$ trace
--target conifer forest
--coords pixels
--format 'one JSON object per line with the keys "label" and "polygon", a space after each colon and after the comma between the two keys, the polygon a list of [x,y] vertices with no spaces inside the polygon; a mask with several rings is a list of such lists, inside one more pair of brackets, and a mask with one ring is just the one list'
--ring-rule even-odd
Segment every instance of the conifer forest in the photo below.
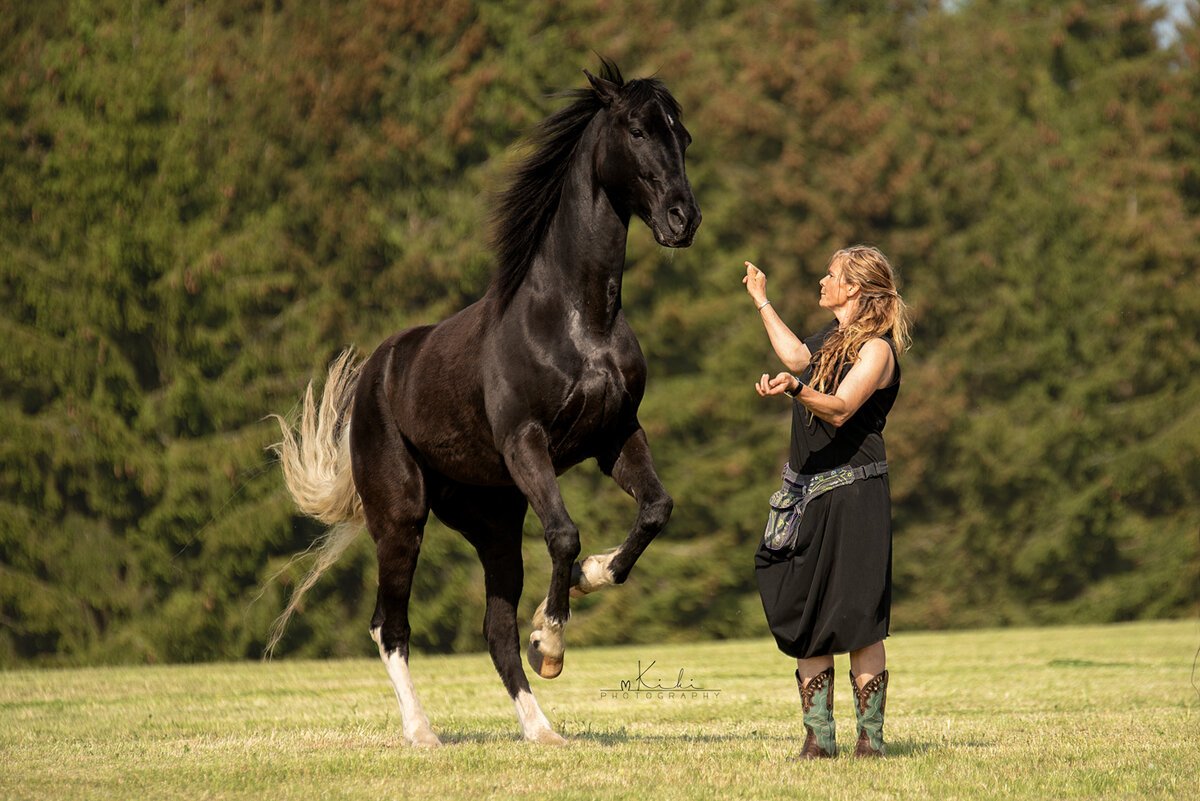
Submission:
{"label": "conifer forest", "polygon": [[[273,621],[310,565],[301,556],[323,529],[294,510],[268,446],[280,438],[270,413],[294,414],[305,389],[347,345],[368,354],[393,331],[442,319],[481,296],[493,275],[488,222],[493,199],[529,146],[523,137],[608,57],[630,78],[657,75],[678,99],[693,139],[687,170],[705,218],[691,249],[666,251],[637,219],[631,225],[622,304],[650,365],[640,416],[676,512],[623,586],[574,602],[572,645],[766,636],[752,558],[788,447],[789,404],[754,394],[757,377],[782,370],[741,281],[747,259],[765,270],[773,306],[803,336],[826,323],[816,286],[834,250],[858,242],[878,245],[896,265],[915,320],[902,391],[886,429],[894,521],[893,630],[1101,622],[1195,616],[1200,604],[1200,6],[1187,2],[1180,17],[1155,2],[1004,0],[831,1],[445,0],[0,0],[0,666],[168,662],[260,658]],[[422,548],[411,609],[414,648],[429,652],[482,650],[483,576],[475,553],[459,535],[431,521]],[[305,598],[276,654],[312,657],[374,654],[367,628],[375,602],[375,554],[365,534]],[[590,462],[559,480],[587,554],[617,546],[633,522],[637,506]],[[522,631],[546,589],[549,561],[538,520],[526,516]]]}

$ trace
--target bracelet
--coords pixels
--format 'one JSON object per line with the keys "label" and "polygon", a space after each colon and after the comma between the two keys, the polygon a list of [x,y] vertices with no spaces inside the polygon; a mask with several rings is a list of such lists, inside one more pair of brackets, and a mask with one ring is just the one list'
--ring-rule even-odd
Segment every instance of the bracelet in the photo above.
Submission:
{"label": "bracelet", "polygon": [[768,305],[771,305],[770,299],[766,300],[761,304],[757,306],[757,310],[761,311],[764,308]]}
{"label": "bracelet", "polygon": [[800,394],[805,385],[800,379],[793,374],[792,377],[797,379],[797,387],[793,390],[785,390],[785,394],[793,398],[797,398]]}

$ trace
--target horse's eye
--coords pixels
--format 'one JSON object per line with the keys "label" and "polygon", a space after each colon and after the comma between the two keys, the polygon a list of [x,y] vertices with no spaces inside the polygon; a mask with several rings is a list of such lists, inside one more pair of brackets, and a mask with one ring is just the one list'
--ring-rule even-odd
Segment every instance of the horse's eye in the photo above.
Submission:
{"label": "horse's eye", "polygon": [[633,128],[630,132],[632,137],[636,139],[640,139],[644,138],[644,134],[642,130],[637,128]]}

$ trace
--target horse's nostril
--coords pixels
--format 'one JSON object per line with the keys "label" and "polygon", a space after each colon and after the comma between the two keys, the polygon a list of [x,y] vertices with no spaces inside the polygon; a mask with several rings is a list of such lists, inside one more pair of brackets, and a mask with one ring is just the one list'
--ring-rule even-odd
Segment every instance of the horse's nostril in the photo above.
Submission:
{"label": "horse's nostril", "polygon": [[679,235],[686,229],[687,223],[687,219],[682,210],[678,207],[673,207],[669,209],[668,216],[669,224],[673,233]]}

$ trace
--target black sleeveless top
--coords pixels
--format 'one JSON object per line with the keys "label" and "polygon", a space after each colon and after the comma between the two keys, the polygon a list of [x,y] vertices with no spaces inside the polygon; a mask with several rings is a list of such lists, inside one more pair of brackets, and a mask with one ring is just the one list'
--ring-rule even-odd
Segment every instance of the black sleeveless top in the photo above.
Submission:
{"label": "black sleeveless top", "polygon": [[[872,393],[855,414],[840,427],[835,427],[814,415],[798,401],[794,402],[790,456],[790,466],[799,473],[809,475],[828,471],[844,465],[859,466],[884,460],[886,456],[882,434],[887,416],[897,397],[900,384],[900,366],[895,343],[889,333],[881,337],[892,348],[895,366],[894,377],[889,385]],[[811,354],[816,354],[829,334],[837,328],[839,322],[835,320],[824,328],[804,341]],[[812,377],[812,363],[799,378],[807,384]],[[842,371],[842,379],[849,372],[851,365],[846,365]]]}

